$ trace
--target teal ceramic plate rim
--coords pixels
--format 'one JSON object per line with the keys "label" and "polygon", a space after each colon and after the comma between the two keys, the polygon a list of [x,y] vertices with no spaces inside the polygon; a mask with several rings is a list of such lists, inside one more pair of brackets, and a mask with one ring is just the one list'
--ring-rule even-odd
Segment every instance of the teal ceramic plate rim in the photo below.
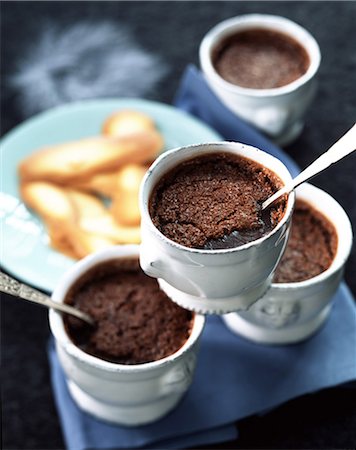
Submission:
{"label": "teal ceramic plate rim", "polygon": [[152,117],[165,140],[165,150],[186,145],[218,141],[222,140],[221,136],[198,119],[170,105],[148,100],[124,98],[126,99],[109,99],[87,100],[65,104],[39,114],[18,125],[2,138],[0,144],[1,170],[0,203],[1,248],[0,261],[2,268],[20,280],[50,293],[64,272],[73,265],[75,261],[50,248],[47,234],[40,219],[24,206],[19,197],[16,167],[22,159],[41,147],[100,134],[102,123],[113,112],[124,109],[134,109],[147,113]]}

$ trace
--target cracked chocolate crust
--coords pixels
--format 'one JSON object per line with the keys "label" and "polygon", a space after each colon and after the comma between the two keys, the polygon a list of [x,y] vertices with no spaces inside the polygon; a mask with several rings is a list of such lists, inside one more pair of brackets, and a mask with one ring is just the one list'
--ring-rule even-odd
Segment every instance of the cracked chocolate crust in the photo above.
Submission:
{"label": "cracked chocolate crust", "polygon": [[290,235],[286,250],[277,268],[273,281],[276,283],[287,283],[304,281],[311,278],[315,277],[329,268],[336,254],[338,242],[337,233],[333,224],[322,214],[305,201],[297,200],[294,212],[292,218],[292,223]]}
{"label": "cracked chocolate crust", "polygon": [[233,248],[255,240],[270,232],[274,228],[284,215],[286,203],[284,199],[272,207],[266,212],[262,212],[261,208],[262,202],[271,195],[283,185],[279,177],[270,170],[249,159],[228,153],[221,152],[212,154],[199,156],[186,161],[164,175],[153,190],[150,200],[149,211],[154,225],[168,238],[184,246],[192,248],[211,249]]}
{"label": "cracked chocolate crust", "polygon": [[284,86],[301,77],[308,69],[310,65],[310,59],[306,50],[301,44],[286,34],[272,30],[255,28],[238,32],[227,37],[216,48],[213,55],[213,64],[220,76],[230,83],[244,87],[256,89],[270,89]]}
{"label": "cracked chocolate crust", "polygon": [[159,287],[157,280],[145,275],[140,268],[137,258],[121,258],[96,265],[83,275],[72,287],[66,296],[65,303],[72,305],[89,314],[97,324],[96,328],[88,326],[82,321],[66,315],[64,319],[65,328],[74,344],[87,353],[97,357],[111,362],[123,364],[140,364],[161,359],[174,353],[181,348],[190,336],[194,320],[194,313],[188,311],[173,303]]}

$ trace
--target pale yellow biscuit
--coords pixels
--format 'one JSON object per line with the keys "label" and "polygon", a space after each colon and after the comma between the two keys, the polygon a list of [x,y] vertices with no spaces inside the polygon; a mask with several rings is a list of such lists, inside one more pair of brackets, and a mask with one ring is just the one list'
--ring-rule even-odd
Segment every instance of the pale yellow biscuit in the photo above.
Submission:
{"label": "pale yellow biscuit", "polygon": [[107,215],[108,211],[106,207],[102,201],[97,197],[89,193],[74,189],[68,188],[66,192],[75,208],[77,213],[77,223],[80,223],[80,220],[84,217],[97,217],[103,215]]}
{"label": "pale yellow biscuit", "polygon": [[52,223],[47,223],[47,230],[50,240],[51,246],[56,250],[74,259],[79,259],[99,250],[115,245],[114,241],[104,236],[98,234],[85,231],[76,224],[68,224],[65,226],[57,227]]}
{"label": "pale yellow biscuit", "polygon": [[71,182],[88,177],[101,172],[112,171],[128,163],[143,163],[156,157],[162,148],[163,142],[161,135],[156,130],[149,130],[120,138],[95,137],[73,142],[61,144],[39,150],[20,163],[19,168],[20,178],[25,181],[31,181],[38,180],[62,183]]}
{"label": "pale yellow biscuit", "polygon": [[20,186],[20,194],[25,204],[35,211],[38,214],[46,221],[55,222],[58,224],[75,221],[76,217],[75,210],[71,201],[67,195],[65,189],[62,188],[51,183],[39,181],[41,182],[32,182],[22,183]]}
{"label": "pale yellow biscuit", "polygon": [[147,115],[138,111],[128,110],[123,110],[113,114],[107,118],[103,125],[102,129],[102,133],[107,136],[125,136],[135,134],[142,131],[151,130],[155,129],[155,125],[152,119]]}
{"label": "pale yellow biscuit", "polygon": [[74,251],[78,258],[82,258],[90,254],[111,246],[115,245],[114,241],[104,236],[84,231],[79,227],[73,227],[69,235]]}
{"label": "pale yellow biscuit", "polygon": [[119,171],[117,179],[117,187],[113,196],[111,207],[110,209],[115,219],[119,224],[127,226],[138,226],[140,223],[139,196],[139,190],[142,179],[146,172],[146,168],[135,164],[131,164],[124,167]]}
{"label": "pale yellow biscuit", "polygon": [[54,223],[49,222],[45,224],[50,241],[51,247],[59,252],[64,254],[70,258],[77,259],[81,257],[76,250],[73,241],[73,236],[72,232],[69,232],[66,227],[60,226]]}
{"label": "pale yellow biscuit", "polygon": [[106,238],[118,244],[135,244],[140,242],[140,227],[127,227],[118,225],[109,211],[101,201],[97,197],[83,192],[72,190],[68,190],[68,194],[74,205],[77,213],[77,224],[79,228],[85,232]]}
{"label": "pale yellow biscuit", "polygon": [[89,192],[95,193],[109,198],[113,196],[117,187],[117,179],[120,168],[119,170],[114,171],[99,173],[85,179],[76,181],[70,184],[71,187]]}
{"label": "pale yellow biscuit", "polygon": [[[96,233],[96,228],[89,231],[82,229],[80,224],[81,218],[85,211],[86,217],[94,217],[99,213],[104,213],[108,214],[104,206],[99,200],[91,196],[89,201],[86,194],[78,192],[70,192],[58,186],[44,182],[29,182],[21,185],[20,191],[23,201],[40,216],[44,222],[50,239],[50,245],[57,250],[73,258],[80,258],[97,250],[115,244],[113,240],[105,236],[100,233]],[[81,207],[79,210],[79,203]]]}

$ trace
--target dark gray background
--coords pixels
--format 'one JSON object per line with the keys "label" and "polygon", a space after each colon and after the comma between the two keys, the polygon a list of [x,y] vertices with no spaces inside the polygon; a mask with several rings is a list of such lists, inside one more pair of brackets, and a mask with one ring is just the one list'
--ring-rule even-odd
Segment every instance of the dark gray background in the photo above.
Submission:
{"label": "dark gray background", "polygon": [[[126,24],[132,31],[138,43],[147,51],[160,55],[168,65],[169,71],[163,79],[145,98],[171,103],[187,63],[198,63],[198,46],[204,34],[219,21],[238,14],[256,12],[283,15],[303,25],[315,36],[321,47],[322,61],[319,77],[320,85],[316,99],[307,115],[305,128],[300,138],[285,149],[302,167],[308,164],[351,126],[356,116],[356,2],[175,2],[1,2],[1,73],[1,133],[4,134],[26,118],[18,105],[18,92],[10,87],[8,81],[23,56],[25,48],[36,36],[44,23],[55,24],[64,28],[79,21],[88,20],[92,22],[108,20],[115,24]],[[64,446],[49,383],[49,373],[46,355],[46,342],[49,335],[46,311],[5,297],[2,302],[2,415],[3,449],[52,449]],[[356,390],[338,387],[294,400],[262,417],[247,418],[239,423],[240,438],[237,442],[221,444],[214,448],[353,448],[356,444]],[[356,220],[356,158],[352,156],[315,179],[314,183],[334,196],[347,211],[355,228]],[[346,281],[356,295],[356,259],[354,250],[347,266]]]}

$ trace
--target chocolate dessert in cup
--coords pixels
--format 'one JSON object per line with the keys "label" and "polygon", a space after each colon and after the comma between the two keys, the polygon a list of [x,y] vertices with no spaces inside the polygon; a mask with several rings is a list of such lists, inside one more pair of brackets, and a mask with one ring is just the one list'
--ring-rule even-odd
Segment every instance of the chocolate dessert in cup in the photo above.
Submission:
{"label": "chocolate dessert in cup", "polygon": [[270,286],[273,272],[286,244],[294,199],[294,193],[284,197],[269,210],[267,219],[262,217],[261,202],[280,187],[291,180],[290,173],[281,161],[266,153],[253,147],[234,142],[219,142],[194,145],[172,150],[161,155],[151,166],[142,182],[140,195],[141,231],[140,264],[145,273],[159,279],[160,286],[172,300],[187,309],[202,313],[212,313],[219,314],[246,309],[266,292]]}
{"label": "chocolate dessert in cup", "polygon": [[52,310],[49,315],[51,331],[55,339],[56,348],[60,363],[65,373],[69,390],[74,400],[81,409],[101,419],[122,425],[131,426],[144,424],[157,420],[173,409],[190,386],[195,368],[199,339],[205,323],[204,316],[186,311],[171,302],[159,288],[157,281],[146,276],[138,265],[139,248],[135,245],[123,245],[109,248],[88,256],[74,265],[62,278],[53,293],[53,300],[73,304],[90,313],[97,323],[96,327],[92,328],[78,321],[74,321]]}
{"label": "chocolate dessert in cup", "polygon": [[299,25],[284,17],[262,14],[251,14],[230,18],[216,25],[204,37],[200,46],[200,66],[210,87],[220,99],[229,109],[267,134],[276,142],[282,145],[289,143],[299,135],[303,127],[305,113],[314,96],[316,88],[315,76],[319,68],[321,56],[319,46],[310,33]]}
{"label": "chocolate dessert in cup", "polygon": [[296,189],[295,223],[292,227],[289,243],[278,267],[270,290],[247,311],[224,315],[224,321],[233,332],[256,342],[268,344],[286,344],[298,342],[309,337],[319,329],[326,320],[332,307],[333,296],[338,288],[343,275],[344,267],[352,247],[352,231],[349,219],[342,207],[328,194],[306,182]]}

